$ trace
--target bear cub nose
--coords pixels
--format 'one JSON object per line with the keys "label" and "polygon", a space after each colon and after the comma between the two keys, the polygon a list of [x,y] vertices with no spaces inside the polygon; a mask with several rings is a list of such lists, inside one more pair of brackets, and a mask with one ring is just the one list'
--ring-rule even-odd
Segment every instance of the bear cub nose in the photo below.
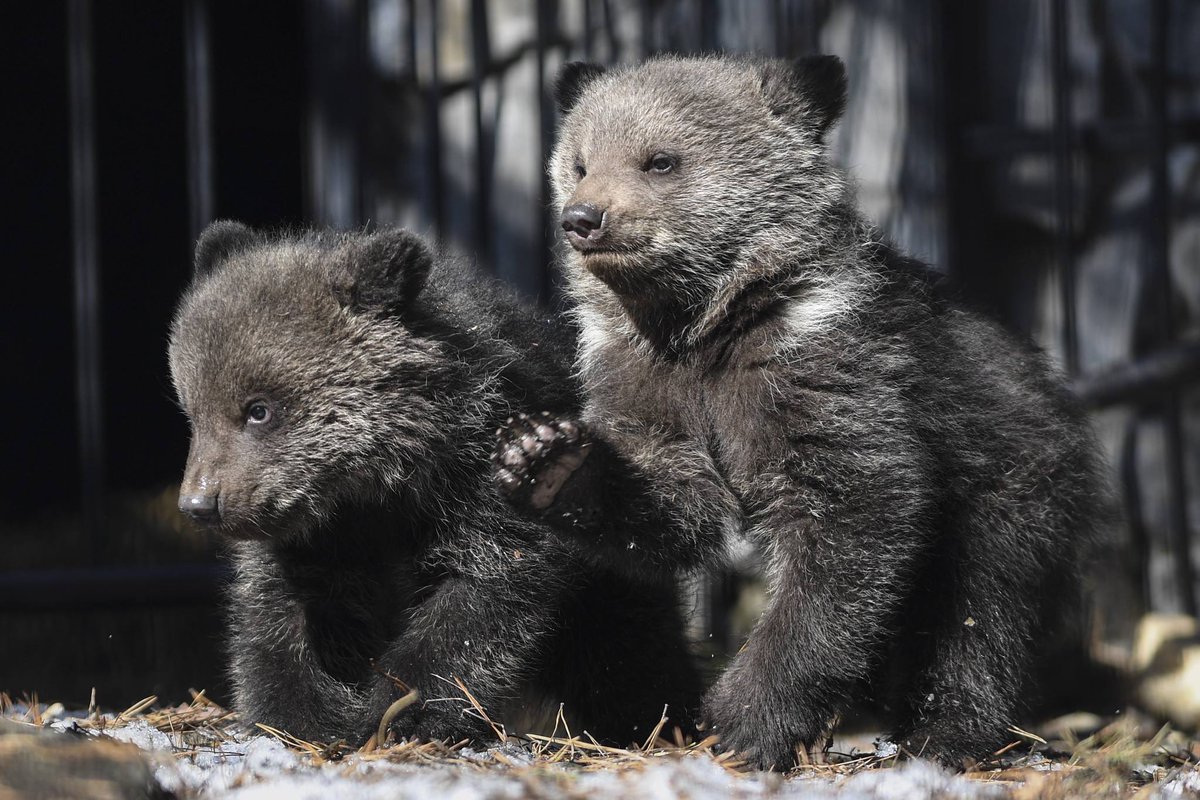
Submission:
{"label": "bear cub nose", "polygon": [[197,521],[214,522],[218,519],[218,498],[214,495],[180,495],[178,504],[179,510]]}
{"label": "bear cub nose", "polygon": [[561,216],[561,225],[568,235],[573,234],[583,239],[596,238],[604,220],[604,211],[589,204],[575,204],[565,207]]}

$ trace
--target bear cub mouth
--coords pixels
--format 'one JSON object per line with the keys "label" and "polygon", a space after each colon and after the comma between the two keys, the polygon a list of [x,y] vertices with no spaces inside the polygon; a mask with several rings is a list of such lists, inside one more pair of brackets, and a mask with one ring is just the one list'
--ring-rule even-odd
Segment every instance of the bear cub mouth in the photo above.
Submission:
{"label": "bear cub mouth", "polygon": [[612,252],[613,248],[610,243],[600,236],[585,236],[573,231],[564,232],[564,237],[573,249],[584,255]]}
{"label": "bear cub mouth", "polygon": [[642,249],[639,244],[619,243],[605,239],[599,240],[592,238],[586,238],[573,233],[566,233],[565,238],[574,250],[586,259],[601,257],[633,257]]}

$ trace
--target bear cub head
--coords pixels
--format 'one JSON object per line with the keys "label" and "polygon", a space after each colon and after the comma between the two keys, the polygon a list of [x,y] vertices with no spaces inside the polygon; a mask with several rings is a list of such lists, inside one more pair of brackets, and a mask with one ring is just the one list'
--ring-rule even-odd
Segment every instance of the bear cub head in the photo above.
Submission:
{"label": "bear cub head", "polygon": [[438,404],[434,395],[447,359],[439,358],[437,345],[416,335],[407,322],[411,303],[421,290],[434,259],[419,238],[399,229],[370,234],[309,233],[269,236],[232,222],[216,222],[203,233],[196,247],[193,284],[181,300],[170,333],[169,364],[177,396],[191,426],[191,444],[179,497],[180,509],[206,526],[235,539],[301,537],[332,515],[338,505],[388,495],[413,474],[439,436],[431,425]]}
{"label": "bear cub head", "polygon": [[729,57],[661,58],[614,70],[573,62],[561,69],[554,92],[563,116],[549,171],[574,278],[597,277],[626,304],[651,304],[657,317],[671,305],[696,308],[712,302],[738,272],[754,271],[820,247],[827,217],[845,203],[845,182],[827,160],[825,135],[842,113],[847,96],[843,62],[830,55],[787,61]]}

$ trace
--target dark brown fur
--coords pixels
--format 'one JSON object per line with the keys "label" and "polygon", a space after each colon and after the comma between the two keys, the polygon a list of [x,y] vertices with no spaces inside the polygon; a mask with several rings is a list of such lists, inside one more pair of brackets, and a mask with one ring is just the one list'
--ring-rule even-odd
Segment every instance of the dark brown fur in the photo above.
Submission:
{"label": "dark brown fur", "polygon": [[[515,503],[551,522],[605,563],[639,575],[720,564],[733,537],[747,537],[763,554],[772,598],[746,644],[708,694],[704,714],[724,743],[759,766],[791,767],[797,746],[812,746],[874,679],[896,713],[893,737],[910,752],[957,765],[1001,745],[1018,716],[1031,650],[1071,594],[1082,554],[1101,521],[1105,497],[1095,445],[1081,412],[1039,352],[943,297],[926,267],[896,252],[860,216],[844,179],[827,158],[823,135],[841,112],[846,85],[840,61],[822,57],[791,62],[715,58],[663,58],[609,72],[568,67],[559,82],[564,117],[549,170],[571,246],[565,265],[581,328],[579,363],[587,398],[582,420],[519,420],[504,433],[497,454],[497,482]],[[534,489],[543,474],[562,487],[554,493]]]}
{"label": "dark brown fur", "polygon": [[453,682],[458,678],[496,720],[537,714],[536,701],[566,704],[567,717],[603,739],[627,744],[656,722],[664,704],[684,726],[699,694],[671,584],[650,584],[584,566],[539,523],[520,518],[491,491],[487,461],[495,428],[517,407],[537,402],[565,414],[578,410],[575,384],[568,375],[571,331],[518,305],[507,292],[451,262],[435,261],[420,239],[403,231],[263,235],[231,222],[211,226],[197,245],[197,278],[181,302],[171,333],[170,362],[179,398],[192,426],[192,444],[181,492],[181,507],[233,543],[236,574],[229,596],[231,668],[237,708],[247,722],[263,722],[308,740],[365,739],[406,684],[422,697],[392,724],[397,735],[452,740],[493,736]]}

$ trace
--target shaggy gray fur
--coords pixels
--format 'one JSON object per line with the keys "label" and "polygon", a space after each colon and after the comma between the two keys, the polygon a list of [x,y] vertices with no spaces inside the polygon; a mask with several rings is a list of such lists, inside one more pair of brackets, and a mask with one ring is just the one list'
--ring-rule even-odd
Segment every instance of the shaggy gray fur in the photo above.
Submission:
{"label": "shaggy gray fur", "polygon": [[569,373],[573,336],[565,327],[519,306],[507,292],[453,264],[434,261],[421,240],[405,231],[263,235],[235,223],[215,223],[198,242],[195,282],[182,299],[171,333],[170,365],[181,405],[191,421],[192,443],[181,491],[181,508],[234,543],[236,576],[229,595],[231,668],[237,708],[247,721],[265,722],[308,740],[366,739],[401,689],[392,677],[420,691],[422,700],[392,724],[398,735],[452,740],[492,735],[484,722],[463,712],[465,700],[451,682],[458,677],[496,720],[512,720],[536,699],[565,704],[569,720],[603,738],[627,744],[656,722],[665,703],[683,726],[699,702],[699,682],[690,665],[673,585],[640,581],[583,566],[541,523],[521,518],[492,491],[487,464],[496,428],[515,408],[538,403],[565,415],[578,413],[577,388]]}
{"label": "shaggy gray fur", "polygon": [[[895,711],[894,739],[910,752],[957,765],[1002,743],[1019,712],[1021,687],[1034,643],[1071,593],[1082,551],[1099,523],[1105,499],[1095,447],[1084,418],[1040,353],[943,297],[927,268],[897,252],[858,213],[845,178],[829,163],[823,136],[845,104],[842,63],[832,56],[786,62],[712,57],[657,59],[611,71],[569,64],[559,78],[558,97],[565,114],[549,169],[570,246],[565,266],[582,331],[578,363],[587,396],[582,420],[515,420],[497,445],[496,481],[515,503],[554,524],[603,562],[640,575],[721,564],[733,537],[747,536],[764,555],[772,595],[748,642],[706,696],[704,714],[724,743],[759,766],[790,767],[797,747],[818,743],[840,713],[874,686]],[[532,490],[547,469],[562,488],[552,496]]]}

